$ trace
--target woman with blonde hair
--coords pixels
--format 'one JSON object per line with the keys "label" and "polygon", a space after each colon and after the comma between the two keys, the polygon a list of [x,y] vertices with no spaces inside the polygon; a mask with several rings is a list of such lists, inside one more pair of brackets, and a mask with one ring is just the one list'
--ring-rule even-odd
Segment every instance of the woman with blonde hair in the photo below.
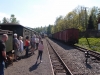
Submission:
{"label": "woman with blonde hair", "polygon": [[22,42],[23,37],[21,36],[19,36],[19,44],[20,42],[19,46],[19,50],[22,55],[23,49],[23,40]]}

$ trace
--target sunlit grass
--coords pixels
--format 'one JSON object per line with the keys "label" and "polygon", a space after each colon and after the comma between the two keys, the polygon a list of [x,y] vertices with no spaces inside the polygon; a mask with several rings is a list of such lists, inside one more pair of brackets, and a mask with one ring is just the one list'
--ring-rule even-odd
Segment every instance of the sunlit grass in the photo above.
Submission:
{"label": "sunlit grass", "polygon": [[100,38],[87,38],[88,40],[90,45],[90,49],[88,43],[86,39],[86,38],[81,38],[80,40],[79,38],[79,43],[75,45],[78,45],[85,48],[96,51],[100,52]]}

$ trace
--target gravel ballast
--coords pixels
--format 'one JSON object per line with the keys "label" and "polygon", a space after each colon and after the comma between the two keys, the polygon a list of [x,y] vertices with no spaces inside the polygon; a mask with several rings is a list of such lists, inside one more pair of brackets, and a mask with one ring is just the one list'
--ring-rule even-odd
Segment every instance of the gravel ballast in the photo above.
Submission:
{"label": "gravel ballast", "polygon": [[85,57],[84,52],[82,52],[78,50],[68,46],[59,42],[50,40],[51,44],[52,42],[52,46],[54,46],[54,47],[61,56],[63,57],[64,61],[67,65],[74,75],[100,75],[100,61],[97,61],[93,59],[89,59],[87,66],[85,63]]}

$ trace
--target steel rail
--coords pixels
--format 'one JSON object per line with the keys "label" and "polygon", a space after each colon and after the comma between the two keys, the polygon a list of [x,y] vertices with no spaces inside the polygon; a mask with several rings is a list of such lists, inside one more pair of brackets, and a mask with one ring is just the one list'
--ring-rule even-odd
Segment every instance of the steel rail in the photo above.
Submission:
{"label": "steel rail", "polygon": [[73,75],[73,74],[67,66],[59,55],[54,48],[47,39],[46,39],[50,46],[53,50],[57,56],[60,61],[63,65],[68,75]]}

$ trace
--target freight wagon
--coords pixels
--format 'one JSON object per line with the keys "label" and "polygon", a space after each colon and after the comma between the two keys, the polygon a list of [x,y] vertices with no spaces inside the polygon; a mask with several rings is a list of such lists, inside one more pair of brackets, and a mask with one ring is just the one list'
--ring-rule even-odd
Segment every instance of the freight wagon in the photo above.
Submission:
{"label": "freight wagon", "polygon": [[0,24],[0,29],[13,31],[13,33],[17,33],[19,38],[19,36],[22,36],[23,38],[23,42],[25,40],[26,36],[29,36],[30,39],[33,35],[34,34],[36,34],[36,32],[32,29],[28,27],[25,27],[19,24],[7,23],[4,24]]}
{"label": "freight wagon", "polygon": [[4,23],[6,24],[0,24],[0,29],[13,31],[13,33],[17,33],[19,37],[20,36],[24,36],[22,37],[31,36],[35,33],[37,33],[35,31],[30,28],[22,26],[23,25],[18,24],[6,23],[8,24]]}
{"label": "freight wagon", "polygon": [[59,40],[68,44],[73,44],[78,43],[79,35],[79,30],[74,28],[69,28],[71,29],[66,29],[62,31],[55,33],[51,35],[53,39],[55,39]]}

